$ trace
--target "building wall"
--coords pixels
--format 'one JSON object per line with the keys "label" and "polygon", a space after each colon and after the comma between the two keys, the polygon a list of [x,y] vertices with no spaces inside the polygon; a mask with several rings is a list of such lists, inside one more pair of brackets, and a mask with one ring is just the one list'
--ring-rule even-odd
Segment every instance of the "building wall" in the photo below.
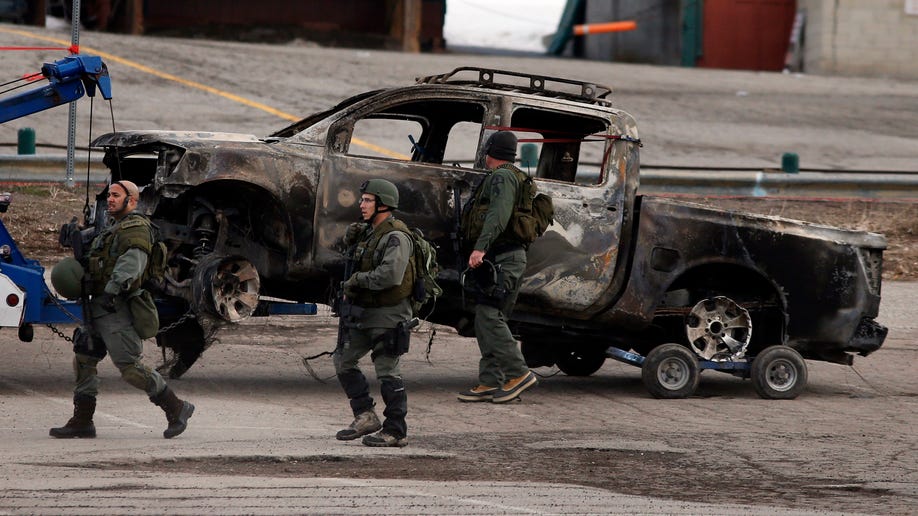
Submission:
{"label": "building wall", "polygon": [[623,62],[633,62],[669,65],[678,65],[680,60],[681,36],[679,25],[680,2],[669,0],[587,0],[585,12],[586,23],[597,23],[614,21],[635,20],[638,25],[638,30],[619,33],[593,34],[582,36],[585,57],[592,59]]}
{"label": "building wall", "polygon": [[906,14],[906,6],[912,7],[912,12],[918,13],[918,0],[798,0],[798,7],[806,10],[805,41],[803,49],[804,59],[804,72],[810,73],[911,78],[918,78],[918,14]]}

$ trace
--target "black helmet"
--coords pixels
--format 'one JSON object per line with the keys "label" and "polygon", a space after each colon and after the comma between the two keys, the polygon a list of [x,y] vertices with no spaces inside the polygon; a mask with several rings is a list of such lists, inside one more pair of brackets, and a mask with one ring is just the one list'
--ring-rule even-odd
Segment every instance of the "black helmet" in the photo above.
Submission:
{"label": "black helmet", "polygon": [[56,292],[65,298],[71,300],[80,299],[82,292],[82,279],[84,274],[84,270],[81,264],[74,257],[67,257],[54,266],[50,275],[51,282]]}
{"label": "black helmet", "polygon": [[399,201],[399,194],[395,185],[387,180],[381,179],[371,179],[361,184],[360,193],[372,194],[376,196],[381,204],[397,210]]}

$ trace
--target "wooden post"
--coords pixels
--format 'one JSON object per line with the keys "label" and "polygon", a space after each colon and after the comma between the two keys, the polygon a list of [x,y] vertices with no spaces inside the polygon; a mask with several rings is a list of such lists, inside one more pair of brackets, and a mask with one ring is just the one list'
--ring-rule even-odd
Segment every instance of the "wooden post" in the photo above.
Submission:
{"label": "wooden post", "polygon": [[27,24],[42,27],[46,27],[46,15],[47,5],[46,0],[35,0],[29,3],[29,9],[26,21]]}
{"label": "wooden post", "polygon": [[420,52],[420,37],[422,14],[422,0],[401,0],[403,17],[402,50],[406,52],[416,53]]}
{"label": "wooden post", "polygon": [[127,0],[124,5],[125,10],[124,17],[124,29],[126,33],[137,35],[143,34],[144,30],[143,9],[143,0]]}

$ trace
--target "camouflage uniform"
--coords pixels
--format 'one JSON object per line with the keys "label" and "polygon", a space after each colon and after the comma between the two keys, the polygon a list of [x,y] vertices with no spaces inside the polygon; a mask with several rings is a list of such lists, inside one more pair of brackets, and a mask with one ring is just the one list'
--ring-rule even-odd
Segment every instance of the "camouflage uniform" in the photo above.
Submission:
{"label": "camouflage uniform", "polygon": [[[93,421],[99,385],[97,365],[108,353],[126,382],[147,393],[151,402],[163,409],[169,425],[163,433],[165,438],[171,438],[183,433],[194,410],[192,404],[177,397],[159,374],[142,363],[142,340],[134,328],[135,324],[130,306],[132,297],[143,293],[141,287],[153,242],[153,230],[145,216],[129,212],[95,238],[91,244],[86,271],[90,280],[87,289],[90,299],[84,306],[84,315],[88,324],[75,333],[73,362],[76,379],[74,394],[74,415],[63,427],[51,428],[50,435],[56,438],[95,438],[96,432]],[[130,190],[120,181],[112,184],[118,184],[126,193]]]}
{"label": "camouflage uniform", "polygon": [[399,366],[399,357],[385,351],[385,342],[398,324],[413,318],[410,298],[413,281],[413,267],[409,266],[413,258],[413,245],[406,226],[391,216],[373,229],[368,225],[356,247],[353,258],[358,267],[351,280],[356,283],[356,291],[347,297],[360,314],[345,320],[349,334],[349,342],[335,354],[336,373],[348,397],[355,417],[373,410],[375,403],[370,395],[368,382],[357,363],[369,352],[381,387],[381,394],[385,404],[383,430],[401,440],[407,436],[407,398]]}
{"label": "camouflage uniform", "polygon": [[88,270],[91,280],[91,299],[88,313],[91,317],[90,339],[75,346],[75,368],[77,377],[75,393],[96,397],[99,384],[96,367],[99,361],[108,353],[126,382],[153,397],[162,392],[166,385],[160,374],[142,363],[142,340],[134,330],[128,301],[131,296],[137,294],[147,263],[153,239],[150,224],[143,215],[131,213],[117,222],[94,239],[90,249]]}

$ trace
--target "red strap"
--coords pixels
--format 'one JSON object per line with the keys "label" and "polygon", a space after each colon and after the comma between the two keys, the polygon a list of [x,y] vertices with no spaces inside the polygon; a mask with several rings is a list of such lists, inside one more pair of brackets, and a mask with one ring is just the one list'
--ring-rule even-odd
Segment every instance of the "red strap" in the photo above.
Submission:
{"label": "red strap", "polygon": [[[6,51],[29,50],[66,50],[71,51],[71,53],[78,53],[78,46],[64,47],[37,47],[15,46],[0,46],[0,51]],[[73,47],[77,49],[77,52],[72,51]]]}

